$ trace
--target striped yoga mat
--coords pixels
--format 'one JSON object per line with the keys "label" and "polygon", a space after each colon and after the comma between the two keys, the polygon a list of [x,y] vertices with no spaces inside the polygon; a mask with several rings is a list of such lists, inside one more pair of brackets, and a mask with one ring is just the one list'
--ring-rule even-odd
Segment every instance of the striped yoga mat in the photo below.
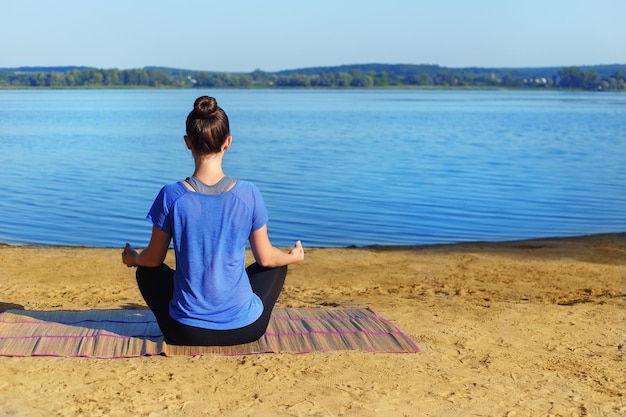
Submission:
{"label": "striped yoga mat", "polygon": [[174,346],[166,345],[151,310],[96,310],[74,311],[42,311],[10,310],[0,314],[0,356],[52,356],[75,357],[116,358],[136,357],[148,355],[183,356],[204,355],[239,355],[265,353],[302,353],[347,350],[398,353],[419,352],[419,348],[411,338],[390,322],[368,308],[348,308],[338,309],[316,308],[275,308],[266,333],[260,340],[247,344],[223,347]]}

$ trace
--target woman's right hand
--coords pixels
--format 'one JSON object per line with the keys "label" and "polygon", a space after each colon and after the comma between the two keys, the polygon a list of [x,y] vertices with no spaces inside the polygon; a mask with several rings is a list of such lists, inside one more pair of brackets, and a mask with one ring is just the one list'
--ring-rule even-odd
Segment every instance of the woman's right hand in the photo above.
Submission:
{"label": "woman's right hand", "polygon": [[131,247],[129,243],[126,243],[125,247],[122,253],[122,262],[128,267],[135,267],[137,266],[137,262],[138,252]]}

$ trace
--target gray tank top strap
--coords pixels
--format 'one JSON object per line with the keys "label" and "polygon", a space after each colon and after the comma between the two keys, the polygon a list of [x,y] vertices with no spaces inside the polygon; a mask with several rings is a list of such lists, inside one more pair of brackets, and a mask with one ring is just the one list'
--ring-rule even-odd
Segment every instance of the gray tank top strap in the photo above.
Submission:
{"label": "gray tank top strap", "polygon": [[194,190],[199,193],[206,194],[220,194],[226,192],[229,188],[235,181],[235,180],[225,175],[222,179],[213,185],[208,185],[202,182],[194,176],[186,178],[185,182],[189,183]]}

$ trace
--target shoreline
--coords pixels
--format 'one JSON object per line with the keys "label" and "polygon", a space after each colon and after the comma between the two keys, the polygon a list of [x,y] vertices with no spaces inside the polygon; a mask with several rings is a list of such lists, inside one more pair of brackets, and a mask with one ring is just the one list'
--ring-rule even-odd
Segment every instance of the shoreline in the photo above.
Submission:
{"label": "shoreline", "polygon": [[[153,357],[108,360],[52,357],[0,357],[0,414],[30,416],[134,415],[179,417],[256,415],[265,416],[321,415],[336,416],[425,416],[460,415],[537,416],[626,416],[626,232],[571,237],[429,245],[328,248],[306,248],[305,262],[291,267],[278,305],[286,307],[370,307],[409,335],[422,348],[419,354],[372,354],[353,351],[305,354],[272,354],[241,356]],[[121,248],[0,245],[0,309],[63,310],[146,308],[134,282],[134,270],[121,265]],[[174,261],[171,252],[165,262]]]}
{"label": "shoreline", "polygon": [[[308,87],[270,86],[238,87],[213,87],[212,90],[263,90],[286,91],[301,91],[305,90],[316,91],[420,91],[504,91],[544,92],[548,91],[569,93],[573,92],[624,93],[624,90],[614,89],[604,90],[577,88],[549,88],[538,86],[527,86],[523,87],[509,86],[444,86],[422,85],[405,85],[393,86],[352,87],[330,87],[312,86]],[[73,90],[196,90],[203,87],[181,86],[106,86],[102,85],[84,86],[12,86],[0,85],[0,91],[44,91]]]}
{"label": "shoreline", "polygon": [[[522,244],[525,242],[537,242],[557,240],[571,240],[584,239],[620,237],[626,238],[626,231],[618,232],[605,232],[575,235],[536,237],[515,239],[499,240],[483,240],[440,243],[391,244],[376,244],[358,245],[352,244],[341,246],[308,246],[304,249],[328,250],[333,249],[370,249],[393,250],[424,249],[438,247],[449,247],[469,245],[494,246]],[[122,249],[124,245],[117,246],[97,246],[75,245],[49,244],[25,243],[8,243],[0,241],[0,248],[5,247],[40,248],[88,249],[96,249],[109,250]]]}

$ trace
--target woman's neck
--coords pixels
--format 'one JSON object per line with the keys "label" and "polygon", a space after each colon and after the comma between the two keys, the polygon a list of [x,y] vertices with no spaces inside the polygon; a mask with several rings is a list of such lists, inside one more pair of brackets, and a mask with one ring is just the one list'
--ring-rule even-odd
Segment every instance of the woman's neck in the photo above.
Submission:
{"label": "woman's neck", "polygon": [[222,161],[223,151],[217,154],[206,155],[198,158],[194,158],[195,165],[194,176],[207,185],[212,185],[218,182],[225,175],[222,169]]}

